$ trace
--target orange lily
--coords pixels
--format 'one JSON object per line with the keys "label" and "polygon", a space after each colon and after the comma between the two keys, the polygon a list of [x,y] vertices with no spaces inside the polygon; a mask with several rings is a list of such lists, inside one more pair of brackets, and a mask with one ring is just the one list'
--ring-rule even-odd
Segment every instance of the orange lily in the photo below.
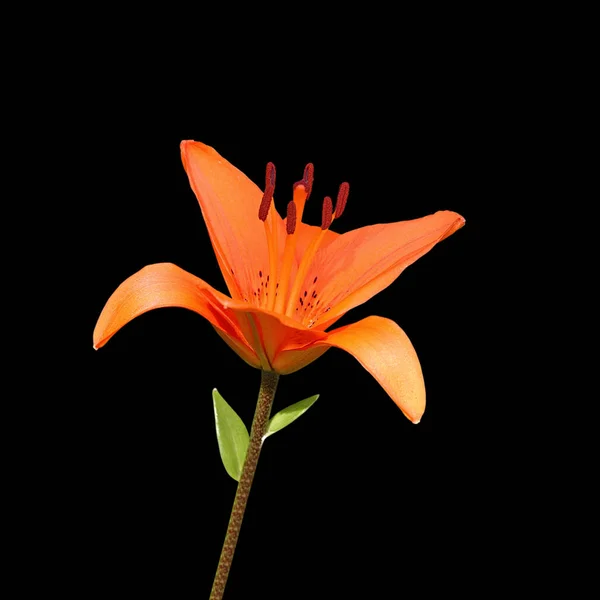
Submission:
{"label": "orange lily", "polygon": [[199,278],[170,263],[149,265],[124,281],[110,297],[99,318],[94,333],[94,348],[100,348],[123,326],[137,316],[155,308],[175,306],[190,309],[205,317],[230,347],[252,367],[283,374],[291,373],[311,363],[331,347],[337,347],[350,353],[370,372],[409,419],[418,424],[425,409],[425,387],[418,357],[408,337],[394,321],[377,316],[371,316],[352,324],[326,331],[350,309],[364,302],[392,283],[404,269],[465,224],[463,217],[452,211],[442,211],[415,220],[367,226],[340,235],[330,229],[331,224],[341,216],[346,204],[349,188],[347,182],[341,185],[334,208],[329,196],[324,199],[321,228],[302,223],[302,213],[313,184],[313,165],[307,165],[303,179],[295,184],[285,220],[280,216],[272,203],[275,184],[275,167],[269,162],[264,192],[212,148],[199,142],[183,141],[181,147],[183,164],[200,205],[217,259],[230,294],[223,294]]}

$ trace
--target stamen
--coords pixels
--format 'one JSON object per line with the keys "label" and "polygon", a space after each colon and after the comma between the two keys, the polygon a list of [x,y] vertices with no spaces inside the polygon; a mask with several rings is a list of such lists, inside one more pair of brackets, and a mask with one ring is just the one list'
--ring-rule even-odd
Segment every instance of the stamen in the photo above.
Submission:
{"label": "stamen", "polygon": [[[317,292],[313,287],[318,277],[314,277],[313,286],[304,290],[301,289],[314,257],[326,236],[328,230],[334,219],[341,216],[345,208],[349,193],[349,184],[345,182],[341,184],[338,193],[334,212],[332,199],[328,195],[323,201],[321,231],[315,235],[301,257],[293,283],[290,279],[295,257],[296,238],[295,234],[297,225],[302,219],[305,204],[312,191],[314,179],[314,165],[310,163],[305,166],[302,180],[295,183],[293,187],[293,200],[288,203],[287,209],[286,230],[287,234],[282,260],[278,265],[281,276],[274,276],[276,290],[281,286],[280,293],[274,293],[269,301],[269,308],[274,307],[275,312],[283,312],[288,316],[292,316],[299,312],[298,305],[305,310],[295,318],[300,318],[304,323],[316,311],[321,299],[317,299]],[[310,326],[317,320],[311,319]],[[271,181],[267,180],[267,189]]]}
{"label": "stamen", "polygon": [[308,163],[305,168],[304,175],[305,185],[307,196],[307,200],[309,196],[310,197],[312,190],[314,178],[314,166],[312,163]]}
{"label": "stamen", "polygon": [[276,178],[276,171],[273,163],[269,162],[266,167],[265,186],[265,190],[259,209],[258,215],[260,220],[265,221],[267,217],[273,196]]}
{"label": "stamen", "polygon": [[268,162],[267,164],[266,171],[266,183],[270,185],[273,189],[275,188],[276,176],[276,171],[275,166],[272,162]]}
{"label": "stamen", "polygon": [[340,186],[337,197],[335,211],[335,217],[336,219],[340,217],[344,211],[347,201],[349,193],[349,182],[343,182]]}
{"label": "stamen", "polygon": [[292,235],[295,233],[296,225],[296,205],[294,201],[290,201],[287,207],[287,211],[286,230],[288,235]]}
{"label": "stamen", "polygon": [[[266,167],[265,184],[265,189],[258,213],[259,219],[263,221],[265,232],[269,262],[270,273],[276,280],[277,276],[278,236],[278,216],[276,211],[269,211],[273,199],[273,195],[276,181],[276,170],[273,163],[269,162]],[[268,308],[272,310],[273,298],[267,301]],[[260,305],[262,306],[267,294],[260,300]],[[262,278],[262,270],[258,275]]]}
{"label": "stamen", "polygon": [[327,195],[324,199],[322,211],[322,220],[321,229],[324,230],[328,229],[332,222],[333,218],[333,214],[332,199]]}

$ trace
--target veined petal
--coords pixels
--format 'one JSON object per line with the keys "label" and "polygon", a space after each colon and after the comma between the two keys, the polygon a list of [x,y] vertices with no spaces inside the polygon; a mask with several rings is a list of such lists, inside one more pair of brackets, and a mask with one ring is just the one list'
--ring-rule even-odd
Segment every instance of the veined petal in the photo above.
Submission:
{"label": "veined petal", "polygon": [[[301,222],[299,222],[296,229],[297,234],[296,251],[295,253],[297,262],[300,263],[311,242],[323,231],[320,226],[314,226]],[[324,232],[325,234],[319,248],[323,249],[330,245],[335,240],[341,236],[337,233],[329,229]]]}
{"label": "veined petal", "polygon": [[153,309],[165,307],[180,307],[192,310],[204,317],[212,324],[231,346],[245,361],[254,366],[259,367],[260,363],[256,354],[246,340],[239,326],[222,308],[225,296],[201,279],[170,263],[161,263],[147,266],[124,281],[111,296],[102,311],[95,328],[93,336],[94,348],[100,348],[120,329],[134,318]]}
{"label": "veined petal", "polygon": [[330,311],[321,315],[316,324],[317,329],[324,330],[351,308],[363,303],[393,282],[404,269],[426,253],[436,244],[464,225],[465,220],[461,215],[450,211],[440,211],[434,214],[414,220],[368,226],[342,234],[318,252],[304,281],[311,282],[316,275],[326,284],[319,294],[323,310],[330,306]]}
{"label": "veined petal", "polygon": [[[266,272],[269,264],[268,251],[263,222],[258,219],[258,212],[263,192],[240,171],[209,146],[196,141],[182,141],[181,146],[182,161],[189,178],[191,186],[199,202],[216,256],[230,293],[234,298],[245,299],[251,295],[253,287],[252,281],[256,278],[259,270]],[[272,222],[278,229],[280,238],[285,236],[283,221],[272,204],[270,210],[275,212],[275,217]]]}
{"label": "veined petal", "polygon": [[266,370],[273,370],[281,374],[291,373],[305,366],[323,354],[326,348],[315,348],[315,343],[326,338],[326,333],[305,327],[287,316],[253,306],[247,303],[228,299],[223,302],[223,311],[237,323],[247,339],[264,362],[262,368]]}
{"label": "veined petal", "polygon": [[419,423],[425,408],[425,386],[420,364],[414,347],[405,333],[394,321],[376,316],[370,316],[358,322],[340,328],[330,332],[325,340],[317,342],[316,346],[335,346],[352,354],[362,365],[376,379],[412,423]]}

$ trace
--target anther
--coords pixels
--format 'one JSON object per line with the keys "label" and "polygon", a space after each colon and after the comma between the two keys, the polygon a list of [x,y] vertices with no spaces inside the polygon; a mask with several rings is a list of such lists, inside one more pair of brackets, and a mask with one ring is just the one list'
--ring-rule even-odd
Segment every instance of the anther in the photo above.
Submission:
{"label": "anther", "polygon": [[321,229],[325,230],[328,229],[331,224],[333,219],[333,214],[332,201],[330,197],[326,196],[324,199],[322,211],[322,222]]}
{"label": "anther", "polygon": [[274,191],[276,178],[276,171],[273,163],[269,162],[266,168],[265,185],[265,189],[259,209],[258,215],[260,220],[265,221],[267,217]]}
{"label": "anther", "polygon": [[286,231],[288,235],[294,234],[296,227],[296,206],[293,200],[288,203],[287,210]]}
{"label": "anther", "polygon": [[345,208],[347,201],[349,193],[349,183],[343,182],[340,186],[337,197],[335,211],[335,215],[336,219],[341,216]]}
{"label": "anther", "polygon": [[314,178],[314,166],[312,163],[308,163],[305,168],[303,178],[305,183],[305,187],[307,195],[307,200],[310,195],[312,190]]}

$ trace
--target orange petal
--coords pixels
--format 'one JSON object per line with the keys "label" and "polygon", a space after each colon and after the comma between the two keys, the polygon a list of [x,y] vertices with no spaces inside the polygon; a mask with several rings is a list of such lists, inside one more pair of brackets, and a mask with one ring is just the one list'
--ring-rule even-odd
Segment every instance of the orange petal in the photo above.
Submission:
{"label": "orange petal", "polygon": [[238,324],[245,336],[265,362],[262,368],[266,370],[273,370],[281,374],[287,374],[298,370],[322,355],[327,348],[315,348],[314,343],[327,338],[326,333],[305,327],[298,322],[284,315],[256,307],[244,302],[239,302],[227,299],[223,304],[223,310],[228,315]]}
{"label": "orange petal", "polygon": [[418,357],[409,339],[402,329],[391,320],[376,316],[371,316],[360,321],[337,329],[328,334],[327,339],[316,344],[338,347],[352,354],[362,365],[376,379],[412,423],[419,423],[425,408],[425,389],[423,377]]}
{"label": "orange petal", "polygon": [[281,374],[289,374],[297,371],[305,367],[324,354],[330,348],[323,346],[318,347],[314,345],[310,347],[297,350],[282,350],[277,356],[274,365],[274,370]]}
{"label": "orange petal", "polygon": [[[302,222],[297,225],[296,230],[297,236],[296,249],[295,253],[297,262],[300,263],[308,247],[315,237],[322,232],[321,226],[312,226]],[[320,248],[324,249],[341,235],[328,229],[321,243]]]}
{"label": "orange petal", "polygon": [[[191,186],[199,202],[216,256],[230,293],[234,298],[245,299],[252,295],[252,280],[256,278],[259,270],[268,272],[269,263],[268,252],[263,222],[258,219],[258,212],[262,197],[262,191],[240,171],[210,147],[199,142],[183,141],[181,145],[182,162],[189,178]],[[285,235],[284,226],[280,216],[277,213],[273,222],[279,230],[280,237]],[[269,209],[275,211],[274,205]]]}
{"label": "orange petal", "polygon": [[192,310],[206,318],[218,331],[235,351],[247,362],[253,366],[260,367],[260,361],[246,340],[237,323],[222,310],[222,303],[228,298],[197,277],[171,263],[161,263],[147,266],[124,281],[110,297],[100,315],[93,334],[94,348],[100,348],[120,329],[134,318],[148,311],[163,307],[180,307]]}
{"label": "orange petal", "polygon": [[330,306],[331,310],[321,316],[316,325],[322,330],[329,326],[347,311],[364,302],[392,283],[404,269],[426,253],[437,243],[450,235],[465,224],[462,215],[449,211],[441,211],[419,219],[388,224],[367,226],[341,235],[317,253],[304,281],[311,282],[316,275],[325,285],[318,294],[324,310]]}

